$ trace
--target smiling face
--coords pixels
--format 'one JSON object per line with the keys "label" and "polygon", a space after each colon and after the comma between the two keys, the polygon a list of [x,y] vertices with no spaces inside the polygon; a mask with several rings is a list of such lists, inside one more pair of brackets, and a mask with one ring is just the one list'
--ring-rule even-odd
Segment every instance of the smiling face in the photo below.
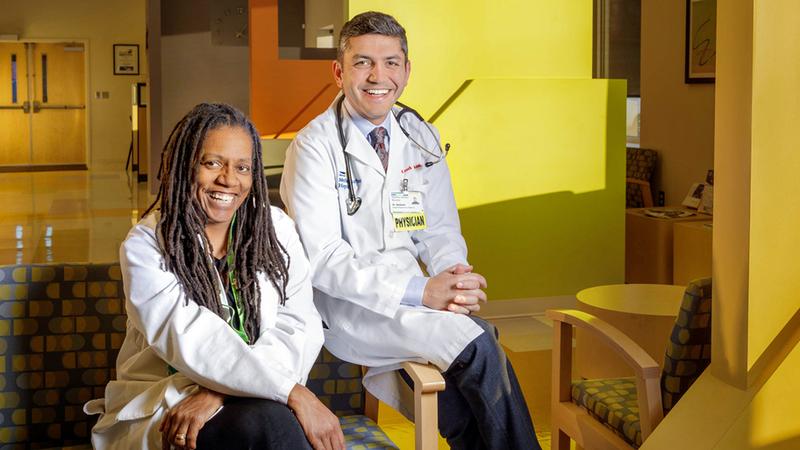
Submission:
{"label": "smiling face", "polygon": [[337,85],[343,92],[352,107],[364,118],[377,125],[381,124],[401,94],[407,83],[410,72],[410,63],[404,55],[399,38],[375,34],[367,34],[359,36],[351,37],[340,61],[334,61],[333,70]]}
{"label": "smiling face", "polygon": [[249,135],[243,128],[223,126],[207,132],[201,149],[202,153],[194,178],[195,195],[207,217],[205,228],[207,234],[226,233],[234,214],[245,200],[250,192],[253,181],[252,167],[253,155],[253,145]]}

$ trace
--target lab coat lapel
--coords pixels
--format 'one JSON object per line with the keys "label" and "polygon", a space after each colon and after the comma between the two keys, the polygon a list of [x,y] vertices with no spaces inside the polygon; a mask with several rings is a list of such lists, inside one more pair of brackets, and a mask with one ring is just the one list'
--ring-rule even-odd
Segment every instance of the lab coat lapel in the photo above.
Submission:
{"label": "lab coat lapel", "polygon": [[[347,137],[347,145],[344,150],[345,152],[383,175],[385,174],[382,164],[375,150],[372,146],[353,123],[346,113],[343,119],[345,129],[345,133]],[[391,150],[390,152],[390,162],[391,160]]]}
{"label": "lab coat lapel", "polygon": [[389,161],[387,171],[388,176],[393,179],[399,175],[406,162],[404,154],[404,150],[408,143],[408,139],[407,137],[400,127],[392,111],[390,121],[390,140]]}

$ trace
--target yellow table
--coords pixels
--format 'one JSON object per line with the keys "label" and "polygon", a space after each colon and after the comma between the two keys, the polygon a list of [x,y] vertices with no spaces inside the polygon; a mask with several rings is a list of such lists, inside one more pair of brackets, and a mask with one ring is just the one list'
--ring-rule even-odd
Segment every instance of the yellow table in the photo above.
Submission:
{"label": "yellow table", "polygon": [[[626,210],[625,279],[625,283],[656,283],[669,284],[674,283],[673,276],[673,226],[678,223],[709,220],[711,216],[697,213],[681,207],[662,207],[660,208],[638,208]],[[659,218],[648,215],[648,211],[676,210],[676,209],[692,213],[691,216],[680,218]]]}
{"label": "yellow table", "polygon": [[[637,343],[662,366],[666,346],[683,297],[685,286],[680,286],[657,284],[621,284],[594,287],[582,290],[577,295],[577,309],[593,314],[619,329]],[[576,335],[575,362],[576,376],[591,379],[634,375],[633,371],[607,347],[590,338],[585,331],[578,329]]]}

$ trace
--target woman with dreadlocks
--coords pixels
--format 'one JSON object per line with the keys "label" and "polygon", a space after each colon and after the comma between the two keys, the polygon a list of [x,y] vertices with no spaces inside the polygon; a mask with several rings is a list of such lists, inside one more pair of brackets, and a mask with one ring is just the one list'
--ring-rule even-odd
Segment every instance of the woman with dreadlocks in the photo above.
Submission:
{"label": "woman with dreadlocks", "polygon": [[267,185],[263,175],[259,135],[250,121],[237,109],[223,104],[200,104],[187,114],[174,128],[163,151],[159,196],[121,246],[120,257],[126,296],[127,332],[117,360],[117,379],[106,385],[105,398],[87,403],[86,412],[102,414],[93,430],[93,446],[98,449],[303,449],[344,449],[344,439],[336,417],[303,385],[323,342],[320,318],[313,305],[308,263],[292,222],[283,212],[269,206]]}

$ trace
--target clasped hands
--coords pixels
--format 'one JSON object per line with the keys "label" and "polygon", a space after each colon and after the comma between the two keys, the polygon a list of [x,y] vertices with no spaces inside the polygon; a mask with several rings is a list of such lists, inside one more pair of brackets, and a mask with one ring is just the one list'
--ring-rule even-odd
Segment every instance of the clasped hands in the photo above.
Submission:
{"label": "clasped hands", "polygon": [[486,302],[487,298],[484,290],[487,286],[486,280],[482,275],[472,272],[473,266],[457,264],[429,279],[426,284],[423,295],[423,304],[431,309],[442,310],[463,314],[469,314],[480,309],[480,302]]}

